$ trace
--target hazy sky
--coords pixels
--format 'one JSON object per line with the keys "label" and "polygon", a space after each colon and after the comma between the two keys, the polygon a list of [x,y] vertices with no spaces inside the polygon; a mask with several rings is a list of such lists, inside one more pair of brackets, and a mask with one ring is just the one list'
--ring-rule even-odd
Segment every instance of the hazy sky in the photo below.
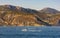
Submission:
{"label": "hazy sky", "polygon": [[46,7],[50,7],[55,9],[60,10],[60,0],[0,0],[0,5],[8,4],[13,5],[17,6],[15,5],[20,6],[27,8],[35,9],[39,9],[39,10]]}

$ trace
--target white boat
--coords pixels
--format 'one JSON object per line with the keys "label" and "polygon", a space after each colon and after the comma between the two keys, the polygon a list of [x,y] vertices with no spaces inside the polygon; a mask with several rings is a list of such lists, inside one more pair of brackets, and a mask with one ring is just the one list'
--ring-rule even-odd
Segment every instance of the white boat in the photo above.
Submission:
{"label": "white boat", "polygon": [[22,29],[22,31],[26,31],[25,32],[29,30],[25,29]]}

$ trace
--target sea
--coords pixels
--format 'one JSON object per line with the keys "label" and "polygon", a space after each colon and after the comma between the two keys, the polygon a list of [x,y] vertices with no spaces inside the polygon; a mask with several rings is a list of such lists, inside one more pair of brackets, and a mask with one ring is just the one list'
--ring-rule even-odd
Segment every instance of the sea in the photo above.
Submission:
{"label": "sea", "polygon": [[18,26],[20,27],[16,26],[9,26],[5,27],[1,26],[0,29],[0,38],[60,38],[60,26],[38,26],[40,27],[32,26],[20,26],[22,27]]}

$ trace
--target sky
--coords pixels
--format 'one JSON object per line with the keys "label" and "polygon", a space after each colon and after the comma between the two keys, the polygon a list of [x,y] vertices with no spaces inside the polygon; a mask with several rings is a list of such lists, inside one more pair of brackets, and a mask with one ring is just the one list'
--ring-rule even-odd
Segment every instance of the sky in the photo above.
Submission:
{"label": "sky", "polygon": [[60,0],[0,0],[0,5],[13,5],[22,7],[27,8],[35,9],[40,10],[44,8],[48,7],[56,9],[60,11]]}

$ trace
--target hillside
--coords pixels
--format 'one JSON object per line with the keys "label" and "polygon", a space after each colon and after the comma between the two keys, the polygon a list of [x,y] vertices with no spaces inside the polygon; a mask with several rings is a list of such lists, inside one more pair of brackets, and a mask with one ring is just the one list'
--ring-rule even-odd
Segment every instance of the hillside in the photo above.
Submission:
{"label": "hillside", "polygon": [[43,16],[41,14],[40,18],[42,16],[42,17],[45,22],[49,22],[48,23],[53,25],[54,26],[58,26],[56,25],[60,24],[59,22],[60,18],[60,11],[57,10],[52,8],[43,8],[43,9],[39,11],[39,12],[43,14]]}
{"label": "hillside", "polygon": [[43,21],[42,18],[40,18],[38,14],[41,13],[36,10],[31,9],[27,8],[20,7],[11,5],[0,5],[0,26],[42,26],[46,25],[50,26],[50,24],[48,23]]}
{"label": "hillside", "polygon": [[20,6],[7,5],[0,5],[0,26],[59,26],[60,24],[60,11],[57,10],[52,8],[43,8],[43,9],[39,11],[40,10],[36,10],[27,8],[19,7]]}

